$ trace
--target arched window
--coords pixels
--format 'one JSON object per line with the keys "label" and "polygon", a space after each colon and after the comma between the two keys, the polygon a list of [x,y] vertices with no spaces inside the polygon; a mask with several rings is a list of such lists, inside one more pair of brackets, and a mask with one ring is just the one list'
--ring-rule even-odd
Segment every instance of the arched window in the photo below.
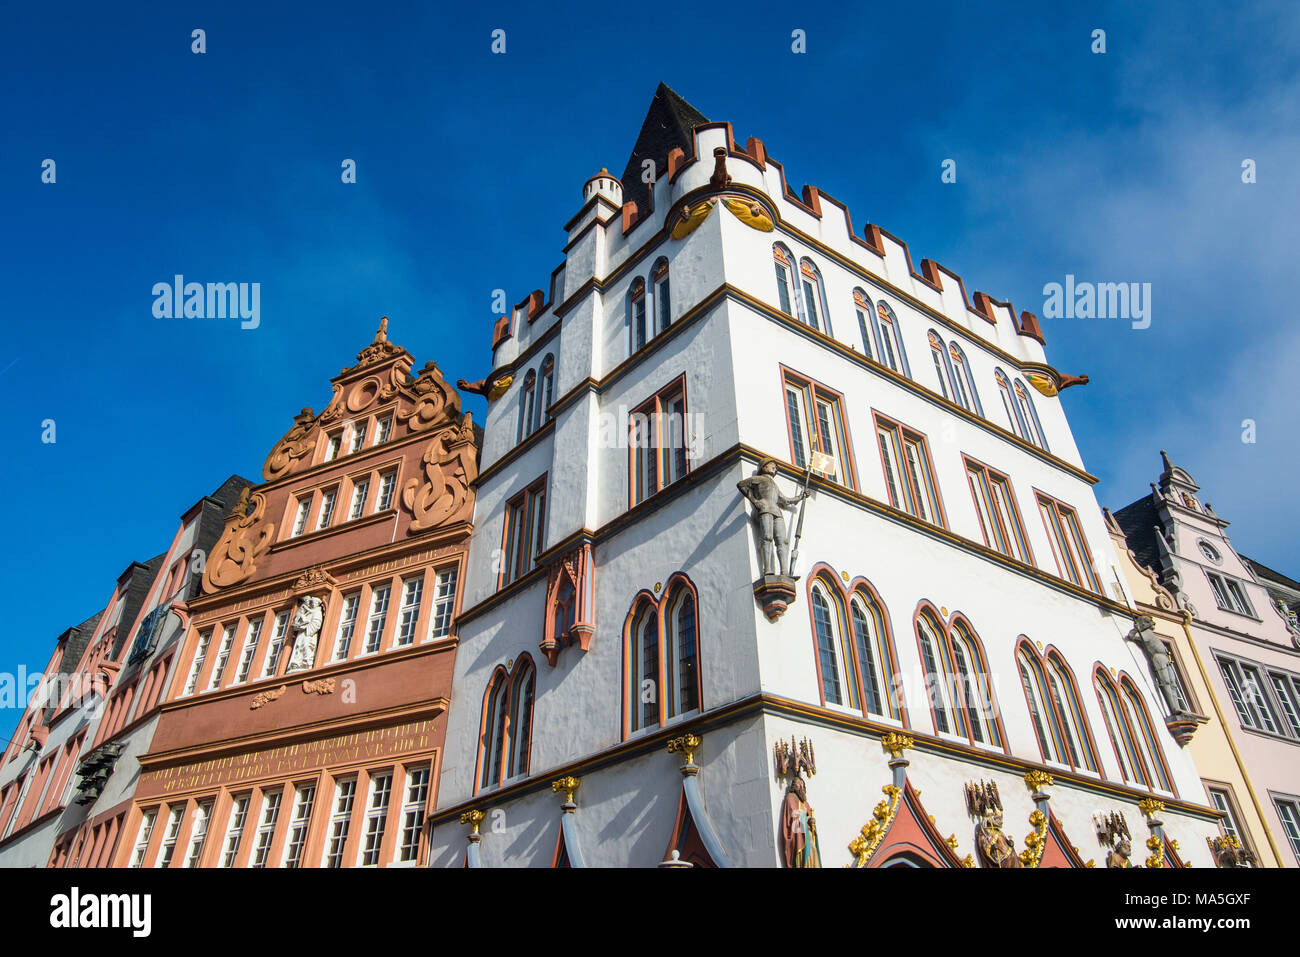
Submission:
{"label": "arched window", "polygon": [[868,714],[895,719],[901,718],[894,690],[894,677],[895,673],[890,632],[885,612],[877,598],[864,587],[859,586],[851,595],[849,607],[854,650],[856,654],[863,696],[864,711]]}
{"label": "arched window", "polygon": [[537,417],[537,427],[550,418],[549,410],[554,401],[554,377],[555,363],[553,355],[548,354],[543,360],[541,366],[540,384]]}
{"label": "arched window", "polygon": [[968,624],[960,618],[954,620],[951,628],[952,650],[958,676],[961,682],[970,735],[974,742],[1000,747],[1003,743],[997,718],[997,710],[988,669],[978,639]]}
{"label": "arched window", "polygon": [[997,386],[1008,422],[1008,428],[1016,435],[1027,440],[1027,429],[1019,408],[1013,399],[1010,382],[1001,369],[997,368],[994,373]]}
{"label": "arched window", "polygon": [[932,360],[935,370],[940,392],[946,398],[954,401],[958,401],[949,387],[949,383],[952,378],[944,345],[942,341],[932,329],[927,336]]}
{"label": "arched window", "polygon": [[1029,644],[1022,642],[1016,652],[1017,664],[1033,727],[1044,760],[1062,765],[1075,766],[1078,760],[1074,742],[1067,740],[1058,711],[1050,694],[1047,676],[1040,660]]}
{"label": "arched window", "polygon": [[518,435],[519,442],[531,434],[535,426],[535,408],[536,376],[533,370],[528,370],[520,394],[520,413]]}
{"label": "arched window", "polygon": [[669,594],[666,605],[665,629],[669,661],[666,673],[668,688],[668,709],[670,717],[676,717],[699,710],[699,681],[696,603],[694,592],[684,584],[678,584]]}
{"label": "arched window", "polygon": [[1127,676],[1121,676],[1123,692],[1102,666],[1098,665],[1094,673],[1094,683],[1112,744],[1126,782],[1154,790],[1157,785],[1168,792],[1172,791],[1159,749],[1143,705]]}
{"label": "arched window", "polygon": [[630,351],[634,353],[644,347],[650,333],[647,325],[646,286],[644,279],[639,277],[633,283],[627,297],[627,318],[629,333]]}
{"label": "arched window", "polygon": [[659,726],[659,642],[657,610],[653,601],[646,599],[634,611],[627,637],[629,674],[628,695],[629,730],[633,732]]}
{"label": "arched window", "polygon": [[828,588],[826,582],[818,581],[811,586],[811,604],[823,703],[856,709],[860,707],[850,649],[845,646],[840,611],[833,593],[838,590],[833,584]]}
{"label": "arched window", "polygon": [[1017,379],[1013,385],[1016,405],[1025,426],[1025,438],[1033,444],[1047,452],[1048,446],[1034,407],[1031,399],[1026,388],[1021,380]]}
{"label": "arched window", "polygon": [[901,338],[901,332],[897,318],[890,306],[882,300],[877,303],[875,318],[881,363],[911,379],[910,370]]}
{"label": "arched window", "polygon": [[576,601],[576,593],[572,581],[568,578],[566,573],[557,590],[554,608],[554,634],[557,639],[567,637],[575,621]]}
{"label": "arched window", "polygon": [[521,660],[511,685],[511,708],[508,732],[509,744],[509,759],[507,763],[507,779],[527,775],[530,753],[532,714],[535,689],[535,672],[530,659]]}
{"label": "arched window", "polygon": [[778,303],[781,311],[791,316],[796,316],[794,289],[794,260],[788,249],[781,244],[774,244],[773,250],[778,296]]}
{"label": "arched window", "polygon": [[957,617],[947,630],[929,608],[921,610],[916,619],[916,630],[931,700],[931,707],[936,729],[939,733],[966,737],[974,744],[1003,748],[1003,737],[997,715],[997,706],[989,679],[989,673],[978,638],[965,620]]}
{"label": "arched window", "polygon": [[654,296],[655,328],[656,334],[666,331],[672,323],[668,260],[660,257],[653,266],[651,272]]}
{"label": "arched window", "polygon": [[951,366],[954,376],[954,388],[958,395],[958,401],[969,410],[974,411],[982,417],[984,413],[968,362],[961,347],[955,342],[950,342],[948,348]]}
{"label": "arched window", "polygon": [[499,665],[494,671],[485,695],[482,725],[479,788],[491,787],[528,773],[531,741],[532,713],[535,694],[535,668],[530,657],[524,654],[517,661],[511,674]]}
{"label": "arched window", "polygon": [[871,343],[871,319],[872,307],[869,300],[861,289],[855,288],[853,292],[854,305],[864,354],[869,359],[873,359],[873,351]]}
{"label": "arched window", "polygon": [[1084,767],[1093,772],[1099,772],[1100,767],[1086,717],[1079,700],[1077,688],[1072,671],[1060,654],[1050,647],[1046,653],[1047,674],[1053,701],[1060,716],[1067,741],[1071,749],[1079,758],[1073,762],[1076,768]]}
{"label": "arched window", "polygon": [[805,258],[800,261],[800,285],[802,297],[803,321],[815,330],[830,334],[830,325],[824,295],[823,285],[819,270],[810,259]]}

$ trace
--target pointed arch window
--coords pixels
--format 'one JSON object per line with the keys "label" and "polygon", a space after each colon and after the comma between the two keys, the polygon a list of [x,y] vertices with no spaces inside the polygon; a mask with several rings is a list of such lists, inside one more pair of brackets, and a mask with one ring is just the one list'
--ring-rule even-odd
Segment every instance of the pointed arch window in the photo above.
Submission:
{"label": "pointed arch window", "polygon": [[484,709],[481,723],[479,788],[492,787],[528,774],[536,671],[530,657],[526,654],[518,659],[511,673],[499,665],[492,674],[484,701]]}
{"label": "pointed arch window", "polygon": [[900,329],[897,318],[893,310],[885,301],[881,300],[876,304],[875,321],[881,363],[911,379],[910,369],[902,342]]}
{"label": "pointed arch window", "polygon": [[701,682],[698,597],[694,587],[684,575],[677,573],[669,579],[661,600],[657,600],[648,592],[642,592],[634,602],[625,625],[624,664],[627,678],[624,707],[626,737],[698,712],[701,708]]}
{"label": "pointed arch window", "polygon": [[802,313],[802,320],[813,329],[830,334],[829,318],[825,302],[823,284],[819,270],[810,259],[805,258],[800,261],[800,282]]}
{"label": "pointed arch window", "polygon": [[864,354],[868,359],[873,359],[873,351],[871,343],[871,319],[872,307],[869,300],[861,289],[855,288],[853,292],[854,306]]}
{"label": "pointed arch window", "polygon": [[1094,674],[1094,684],[1112,745],[1124,779],[1128,783],[1154,790],[1157,786],[1169,793],[1173,793],[1158,745],[1150,726],[1145,708],[1127,676],[1122,674],[1118,685],[1102,666],[1098,665]]}
{"label": "pointed arch window", "polygon": [[893,691],[895,664],[888,622],[883,608],[872,590],[863,581],[846,594],[828,570],[813,575],[809,588],[809,601],[822,705],[860,711],[866,715],[901,721],[901,712]]}
{"label": "pointed arch window", "polygon": [[901,719],[900,709],[894,693],[895,675],[894,657],[888,622],[883,606],[871,592],[860,586],[852,592],[849,605],[853,644],[863,692],[863,707],[866,714],[894,719]]}
{"label": "pointed arch window", "polygon": [[935,370],[940,392],[947,399],[957,401],[949,388],[949,382],[951,378],[951,371],[948,367],[948,361],[943,342],[932,329],[927,336],[932,360]]}
{"label": "pointed arch window", "polygon": [[832,597],[834,586],[828,589],[823,581],[812,584],[810,599],[817,650],[817,661],[824,704],[856,709],[861,707],[852,666],[852,653],[846,643],[843,628],[839,627],[842,617],[837,601]]}
{"label": "pointed arch window", "polygon": [[554,383],[555,361],[553,355],[549,354],[543,359],[541,367],[539,394],[537,413],[537,424],[534,428],[540,428],[541,424],[550,419],[550,408],[554,401]]}
{"label": "pointed arch window", "polygon": [[1072,670],[1058,652],[1049,647],[1046,656],[1047,675],[1053,701],[1060,716],[1064,733],[1073,750],[1080,758],[1073,763],[1076,768],[1084,768],[1095,773],[1099,773],[1100,767],[1087,720],[1082,708]]}
{"label": "pointed arch window", "polygon": [[783,244],[775,244],[773,248],[774,262],[778,295],[778,303],[781,311],[792,317],[796,316],[794,286],[794,260],[788,249]]}
{"label": "pointed arch window", "polygon": [[656,334],[666,331],[672,323],[670,286],[669,281],[669,267],[667,258],[661,258],[656,261],[651,270],[654,297],[655,329]]}
{"label": "pointed arch window", "polygon": [[994,372],[995,379],[1010,431],[1021,438],[1027,440],[1026,426],[1022,419],[1020,410],[1013,399],[1010,381],[1001,369],[997,368]]}
{"label": "pointed arch window", "polygon": [[989,672],[978,637],[964,619],[956,618],[947,629],[930,609],[923,609],[914,621],[928,688],[934,725],[938,733],[966,738],[974,745],[1004,749],[1004,738],[998,718],[997,704],[989,679]]}
{"label": "pointed arch window", "polygon": [[1024,437],[1032,444],[1045,451],[1050,451],[1048,446],[1034,406],[1026,388],[1021,380],[1017,379],[1013,385],[1015,402],[1025,429]]}
{"label": "pointed arch window", "polygon": [[1043,759],[1064,766],[1096,772],[1097,766],[1086,732],[1086,721],[1079,706],[1068,667],[1054,650],[1045,660],[1027,640],[1021,640],[1016,652],[1017,664],[1031,719]]}
{"label": "pointed arch window", "polygon": [[644,347],[648,339],[649,333],[647,322],[646,284],[643,278],[638,277],[633,283],[627,298],[627,319],[629,331],[630,350],[633,354]]}
{"label": "pointed arch window", "polygon": [[533,370],[529,370],[525,376],[519,399],[520,405],[518,435],[519,442],[531,434],[535,427],[536,375]]}
{"label": "pointed arch window", "polygon": [[983,417],[984,414],[976,386],[963,350],[956,342],[949,342],[948,349],[954,383],[954,389],[957,393],[959,403],[969,410]]}

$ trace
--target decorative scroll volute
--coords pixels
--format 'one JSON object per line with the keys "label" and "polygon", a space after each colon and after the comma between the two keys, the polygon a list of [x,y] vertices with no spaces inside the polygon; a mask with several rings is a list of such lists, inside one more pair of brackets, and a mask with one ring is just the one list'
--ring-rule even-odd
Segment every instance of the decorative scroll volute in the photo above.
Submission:
{"label": "decorative scroll volute", "polygon": [[265,508],[265,498],[259,493],[250,493],[246,487],[228,518],[222,535],[208,558],[203,577],[203,586],[205,594],[212,594],[220,588],[237,584],[248,578],[255,569],[255,562],[272,544],[276,523],[268,522],[258,525]]}
{"label": "decorative scroll volute", "polygon": [[434,362],[430,361],[423,367],[411,388],[417,398],[410,409],[398,413],[397,418],[406,424],[410,432],[421,432],[440,425],[454,423],[459,415],[460,407],[459,395],[447,385]]}
{"label": "decorative scroll volute", "polygon": [[299,460],[310,454],[314,450],[319,433],[315,431],[315,416],[311,408],[305,408],[294,418],[294,424],[273,449],[262,468],[263,477],[268,481],[273,480],[291,472]]}
{"label": "decorative scroll volute", "polygon": [[467,519],[471,485],[477,476],[477,459],[471,415],[466,413],[461,425],[443,430],[432,438],[421,459],[424,477],[409,479],[402,491],[402,503],[412,515],[410,532],[419,532],[454,520]]}

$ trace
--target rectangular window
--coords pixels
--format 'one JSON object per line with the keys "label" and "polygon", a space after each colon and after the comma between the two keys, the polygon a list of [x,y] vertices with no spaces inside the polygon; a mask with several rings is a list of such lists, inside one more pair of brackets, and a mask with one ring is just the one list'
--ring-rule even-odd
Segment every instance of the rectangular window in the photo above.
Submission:
{"label": "rectangular window", "polygon": [[299,500],[291,533],[291,537],[296,537],[302,535],[305,530],[311,506],[312,497],[309,493],[305,498]]}
{"label": "rectangular window", "polygon": [[418,575],[403,581],[402,598],[396,645],[401,646],[409,645],[414,641],[422,597],[423,581],[423,575]]}
{"label": "rectangular window", "polygon": [[251,668],[258,646],[264,619],[260,616],[249,622],[248,628],[236,676],[235,683],[243,683],[249,676]]}
{"label": "rectangular window", "polygon": [[876,414],[875,419],[886,484],[892,505],[930,523],[946,527],[927,442],[924,436]]}
{"label": "rectangular window", "polygon": [[1294,683],[1284,675],[1270,672],[1269,677],[1288,727],[1293,736],[1300,737],[1300,702],[1297,698]]}
{"label": "rectangular window", "polygon": [[1090,551],[1079,524],[1076,512],[1071,508],[1039,492],[1037,500],[1058,567],[1060,577],[1098,593],[1103,593],[1092,566]]}
{"label": "rectangular window", "polygon": [[333,657],[335,661],[345,660],[348,656],[353,635],[358,611],[360,592],[345,596],[340,616]]}
{"label": "rectangular window", "polygon": [[286,868],[298,868],[306,842],[314,798],[315,786],[309,784],[297,787],[291,817],[289,833],[286,841],[282,866]]}
{"label": "rectangular window", "polygon": [[361,866],[376,866],[380,861],[392,780],[392,773],[382,773],[371,778],[369,799],[367,804],[361,853]]}
{"label": "rectangular window", "polygon": [[337,494],[337,488],[333,488],[323,492],[316,529],[321,530],[328,528],[332,519],[333,511]]}
{"label": "rectangular window", "polygon": [[1226,585],[1235,610],[1243,615],[1254,616],[1254,612],[1243,587],[1238,581],[1231,579],[1226,579]]}
{"label": "rectangular window", "polygon": [[129,866],[133,868],[141,867],[145,858],[150,840],[157,812],[156,807],[143,811],[140,825]]}
{"label": "rectangular window", "polygon": [[855,488],[848,451],[847,429],[843,415],[840,394],[811,381],[794,376],[782,369],[785,394],[785,406],[791,441],[792,460],[799,469],[809,468],[849,488]]}
{"label": "rectangular window", "polygon": [[376,499],[375,511],[380,512],[391,508],[397,475],[396,471],[391,471],[380,476],[380,485]]}
{"label": "rectangular window", "polygon": [[283,649],[290,616],[288,610],[277,614],[274,624],[272,638],[265,660],[261,677],[265,678],[273,676],[276,671],[280,655]]}
{"label": "rectangular window", "polygon": [[183,695],[193,694],[197,687],[198,680],[205,661],[208,647],[212,634],[212,629],[200,635],[191,668],[184,690]]}
{"label": "rectangular window", "polygon": [[372,445],[378,445],[388,441],[391,433],[392,419],[391,415],[377,420],[375,434]]}
{"label": "rectangular window", "polygon": [[1253,709],[1253,705],[1247,698],[1242,677],[1237,663],[1227,659],[1219,658],[1218,662],[1229,694],[1243,726],[1250,728],[1260,728],[1261,724]]}
{"label": "rectangular window", "polygon": [[211,691],[220,688],[224,671],[229,659],[232,648],[235,631],[235,625],[231,624],[224,627],[217,657],[214,662],[207,690]]}
{"label": "rectangular window", "polygon": [[1258,668],[1247,665],[1241,665],[1241,671],[1244,679],[1243,686],[1247,696],[1253,705],[1264,729],[1272,733],[1279,733],[1278,725],[1271,705],[1267,698]]}
{"label": "rectangular window", "polygon": [[252,868],[265,868],[275,830],[281,797],[281,790],[263,792],[263,807],[255,837],[255,843],[249,864]]}
{"label": "rectangular window", "polygon": [[337,459],[341,447],[342,439],[341,434],[336,434],[330,436],[328,440],[324,460],[326,462],[331,462]]}
{"label": "rectangular window", "polygon": [[330,819],[329,832],[322,866],[328,868],[341,868],[353,807],[356,784],[356,778],[337,781],[333,811]]}
{"label": "rectangular window", "polygon": [[545,489],[545,476],[507,503],[503,553],[504,559],[501,575],[502,587],[530,572],[535,564],[536,555],[542,550],[544,537]]}
{"label": "rectangular window", "polygon": [[1292,799],[1275,798],[1275,804],[1290,846],[1298,861],[1300,861],[1300,801]]}
{"label": "rectangular window", "polygon": [[365,503],[368,495],[369,483],[369,478],[365,477],[355,481],[349,514],[349,520],[356,519],[363,516]]}
{"label": "rectangular window", "polygon": [[1230,799],[1225,791],[1211,787],[1208,792],[1213,804],[1224,816],[1220,823],[1225,835],[1241,840],[1241,832],[1234,815]]}
{"label": "rectangular window", "polygon": [[431,619],[430,638],[445,638],[450,632],[455,596],[457,577],[457,569],[453,567],[438,572],[436,577],[435,596]]}
{"label": "rectangular window", "polygon": [[1207,576],[1209,580],[1212,590],[1215,596],[1216,604],[1221,610],[1232,610],[1232,603],[1227,591],[1226,585],[1222,577],[1212,572],[1207,572]]}
{"label": "rectangular window", "polygon": [[412,862],[417,859],[420,839],[424,823],[429,781],[429,766],[424,766],[408,770],[406,793],[406,798],[402,808],[402,828],[399,841],[398,862]]}
{"label": "rectangular window", "polygon": [[1023,563],[1032,564],[1032,557],[1009,480],[1006,476],[967,458],[966,463],[968,479],[986,545]]}
{"label": "rectangular window", "polygon": [[250,799],[250,795],[245,794],[233,797],[231,814],[223,845],[220,867],[225,868],[233,867],[236,859],[241,841]]}
{"label": "rectangular window", "polygon": [[193,822],[186,855],[183,867],[188,868],[196,868],[203,851],[213,802],[209,800],[197,806]]}
{"label": "rectangular window", "polygon": [[370,610],[367,622],[365,653],[373,653],[379,650],[386,620],[386,616],[391,586],[386,584],[372,588]]}
{"label": "rectangular window", "polygon": [[170,810],[158,859],[154,865],[158,868],[165,868],[169,866],[174,853],[183,816],[184,805],[174,807]]}
{"label": "rectangular window", "polygon": [[632,505],[641,502],[684,476],[688,469],[688,458],[684,380],[679,380],[634,410],[629,416],[629,439]]}
{"label": "rectangular window", "polygon": [[362,449],[366,432],[366,422],[353,424],[351,432],[349,449],[350,453],[357,453]]}

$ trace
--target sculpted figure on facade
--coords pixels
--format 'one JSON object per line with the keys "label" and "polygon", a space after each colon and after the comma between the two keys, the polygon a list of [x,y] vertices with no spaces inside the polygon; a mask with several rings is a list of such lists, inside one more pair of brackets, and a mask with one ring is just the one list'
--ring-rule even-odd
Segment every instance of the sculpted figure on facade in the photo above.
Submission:
{"label": "sculpted figure on facade", "polygon": [[1011,869],[1023,867],[1015,851],[1013,841],[1003,834],[1003,814],[1000,808],[989,810],[977,828],[975,836],[976,852],[981,866],[987,868]]}
{"label": "sculpted figure on facade", "polygon": [[270,522],[257,526],[265,508],[265,500],[260,493],[251,493],[246,487],[227,519],[224,531],[208,558],[204,570],[203,581],[204,593],[210,594],[221,588],[239,583],[251,575],[255,569],[255,562],[270,546],[274,537],[275,523]]}
{"label": "sculpted figure on facade", "polygon": [[1179,703],[1179,686],[1177,674],[1167,647],[1154,630],[1154,620],[1148,616],[1139,616],[1135,622],[1135,626],[1126,636],[1127,640],[1136,642],[1143,650],[1150,664],[1158,686],[1171,715],[1177,715],[1183,713]]}
{"label": "sculpted figure on facade", "polygon": [[781,829],[782,852],[784,865],[788,868],[821,868],[821,862],[816,824],[813,809],[807,800],[805,780],[796,774],[788,788],[782,804]]}
{"label": "sculpted figure on facade", "polygon": [[473,441],[472,418],[467,412],[462,424],[442,431],[433,437],[420,460],[425,478],[410,478],[403,489],[402,502],[413,515],[410,531],[420,531],[437,526],[459,514],[469,499],[471,485],[477,476],[477,451]]}
{"label": "sculpted figure on facade", "polygon": [[322,600],[314,596],[307,596],[300,600],[290,626],[294,642],[292,655],[286,671],[308,670],[314,665],[320,630],[323,624],[324,608]]}
{"label": "sculpted figure on facade", "polygon": [[737,487],[754,508],[754,515],[758,520],[760,531],[758,553],[761,575],[766,576],[778,574],[790,578],[789,547],[783,510],[794,506],[808,496],[802,490],[794,496],[786,496],[780,490],[775,478],[777,467],[775,460],[769,458],[763,460],[755,474],[738,482]]}
{"label": "sculpted figure on facade", "polygon": [[1131,868],[1130,858],[1132,851],[1131,842],[1127,839],[1121,839],[1107,855],[1106,862],[1106,868]]}

